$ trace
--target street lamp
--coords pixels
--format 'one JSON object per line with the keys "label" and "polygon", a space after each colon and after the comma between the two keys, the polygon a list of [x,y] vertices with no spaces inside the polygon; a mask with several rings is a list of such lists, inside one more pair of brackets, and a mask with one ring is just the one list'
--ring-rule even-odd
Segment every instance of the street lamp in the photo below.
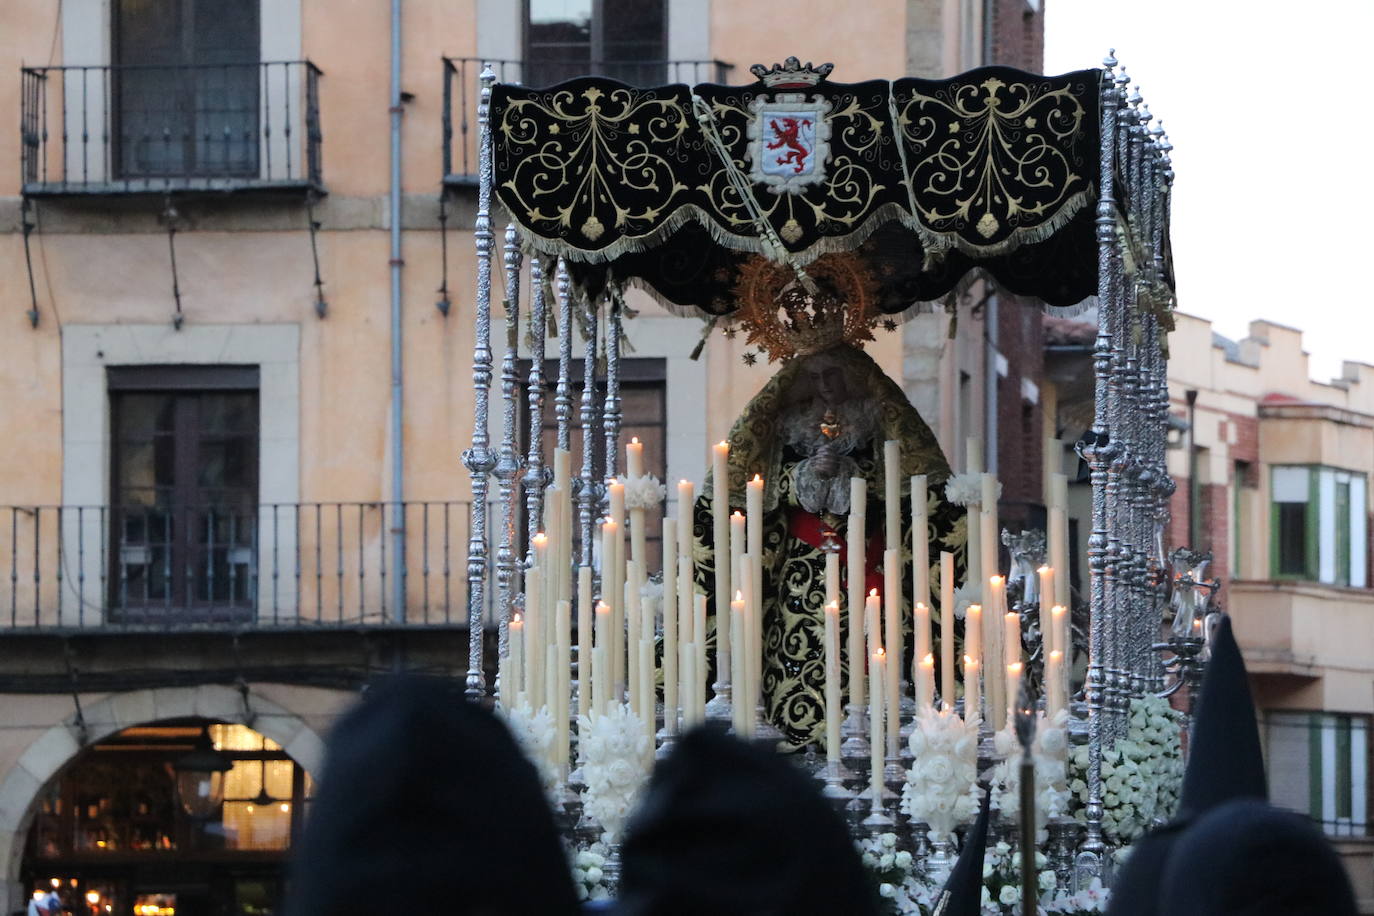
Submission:
{"label": "street lamp", "polygon": [[175,762],[177,794],[184,811],[193,818],[207,819],[213,815],[223,801],[224,789],[224,774],[232,768],[233,764],[229,758],[215,750],[206,726],[202,731],[192,751]]}

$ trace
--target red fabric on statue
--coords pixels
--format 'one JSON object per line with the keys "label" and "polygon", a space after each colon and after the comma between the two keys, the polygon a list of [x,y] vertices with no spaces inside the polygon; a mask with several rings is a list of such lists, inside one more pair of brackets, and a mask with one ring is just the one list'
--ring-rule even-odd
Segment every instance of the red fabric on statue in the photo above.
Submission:
{"label": "red fabric on statue", "polygon": [[[794,507],[789,514],[789,530],[792,536],[820,550],[824,539],[824,526],[819,515]],[[877,588],[880,594],[884,584],[882,566],[884,547],[883,538],[875,534],[868,536],[865,546],[865,593]],[[848,537],[843,531],[836,531],[836,537],[840,543],[839,560],[841,575],[841,595],[845,594],[845,578],[847,567]]]}

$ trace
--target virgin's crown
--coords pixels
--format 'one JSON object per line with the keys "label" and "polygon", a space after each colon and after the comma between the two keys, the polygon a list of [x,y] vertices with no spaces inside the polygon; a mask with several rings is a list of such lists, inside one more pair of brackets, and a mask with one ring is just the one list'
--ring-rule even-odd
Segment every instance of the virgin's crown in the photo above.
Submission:
{"label": "virgin's crown", "polygon": [[829,63],[814,66],[809,62],[803,67],[795,56],[790,56],[780,65],[776,63],[770,69],[761,64],[755,64],[749,70],[770,89],[801,89],[813,87],[826,78],[833,69],[833,64]]}

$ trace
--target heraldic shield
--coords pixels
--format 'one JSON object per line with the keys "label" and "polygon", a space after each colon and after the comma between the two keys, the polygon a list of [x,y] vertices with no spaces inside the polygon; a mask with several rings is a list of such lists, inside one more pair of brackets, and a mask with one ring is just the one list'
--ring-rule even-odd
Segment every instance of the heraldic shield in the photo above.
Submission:
{"label": "heraldic shield", "polygon": [[824,181],[831,129],[828,118],[832,105],[819,94],[808,99],[806,93],[778,93],[771,96],[759,96],[750,103],[751,120],[748,133],[751,164],[750,177],[753,182],[764,185],[774,193],[796,193],[806,186]]}

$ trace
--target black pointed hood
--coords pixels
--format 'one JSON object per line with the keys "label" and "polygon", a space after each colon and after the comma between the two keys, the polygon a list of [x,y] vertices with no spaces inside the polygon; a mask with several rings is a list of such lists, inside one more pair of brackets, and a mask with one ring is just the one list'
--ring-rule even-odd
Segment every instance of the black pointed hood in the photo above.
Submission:
{"label": "black pointed hood", "polygon": [[1188,819],[1199,815],[1222,803],[1241,798],[1268,799],[1267,783],[1254,705],[1241,652],[1233,634],[1230,616],[1224,615],[1216,631],[1195,714],[1188,763],[1183,781],[1177,819]]}
{"label": "black pointed hood", "polygon": [[823,916],[870,916],[877,913],[877,896],[844,822],[823,797],[815,781],[777,753],[742,742],[709,726],[685,734],[667,759],[657,766],[643,800],[628,826],[622,850],[623,871],[616,916]]}
{"label": "black pointed hood", "polygon": [[1341,858],[1317,827],[1308,819],[1252,798],[1223,803],[1202,815],[1179,836],[1168,859],[1160,889],[1159,912],[1175,916],[1355,916],[1355,896]]}
{"label": "black pointed hood", "polygon": [[979,916],[982,910],[983,871],[989,824],[989,797],[985,791],[982,801],[979,814],[973,825],[966,833],[964,847],[950,873],[932,911],[932,916]]}
{"label": "black pointed hood", "polygon": [[463,699],[461,683],[406,676],[378,684],[339,722],[329,741],[324,770],[303,837],[292,855],[290,892],[284,911],[291,916],[362,916],[397,908],[413,916],[561,916],[578,912],[571,874],[537,775],[505,726],[492,713]]}
{"label": "black pointed hood", "polygon": [[1191,823],[1215,807],[1237,799],[1266,799],[1267,789],[1257,723],[1243,659],[1233,634],[1230,616],[1223,616],[1216,631],[1195,712],[1191,743],[1178,809],[1172,822],[1138,840],[1114,884],[1109,913],[1113,916],[1153,916],[1170,912],[1160,907],[1160,891],[1165,869],[1182,834]]}

